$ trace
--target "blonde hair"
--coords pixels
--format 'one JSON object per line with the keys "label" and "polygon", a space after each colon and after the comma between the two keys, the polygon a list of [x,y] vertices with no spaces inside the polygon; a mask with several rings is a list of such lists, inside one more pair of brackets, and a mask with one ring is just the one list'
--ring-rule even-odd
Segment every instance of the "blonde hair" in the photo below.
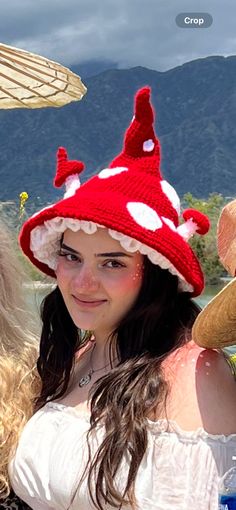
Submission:
{"label": "blonde hair", "polygon": [[8,496],[10,489],[7,467],[22,428],[33,412],[34,400],[39,390],[39,378],[36,370],[37,346],[36,334],[32,333],[33,329],[33,320],[31,320],[24,301],[24,284],[26,279],[14,249],[14,244],[6,227],[0,224],[0,500]]}

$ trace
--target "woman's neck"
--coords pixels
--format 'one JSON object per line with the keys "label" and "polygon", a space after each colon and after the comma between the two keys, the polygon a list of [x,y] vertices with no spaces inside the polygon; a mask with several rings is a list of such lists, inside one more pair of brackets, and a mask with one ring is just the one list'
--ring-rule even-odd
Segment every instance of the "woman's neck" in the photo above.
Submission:
{"label": "woman's neck", "polygon": [[107,366],[111,364],[112,365],[112,367],[115,362],[115,359],[117,362],[117,356],[115,346],[111,346],[111,345],[108,339],[106,342],[97,342],[97,338],[95,338],[95,343],[91,357],[91,361],[93,369],[95,370],[101,368],[99,367]]}

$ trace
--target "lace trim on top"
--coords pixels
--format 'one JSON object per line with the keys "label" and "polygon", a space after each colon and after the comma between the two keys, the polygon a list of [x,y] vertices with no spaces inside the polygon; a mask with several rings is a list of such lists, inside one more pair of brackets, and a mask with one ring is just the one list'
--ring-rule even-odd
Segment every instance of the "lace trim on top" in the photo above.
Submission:
{"label": "lace trim on top", "polygon": [[[189,440],[194,442],[199,439],[207,441],[208,440],[216,441],[224,443],[231,441],[236,441],[236,433],[228,435],[220,434],[211,434],[201,427],[193,431],[187,431],[183,429],[173,420],[161,419],[155,422],[147,419],[148,429],[153,435],[158,434],[164,435],[175,434],[183,439]],[[73,416],[78,419],[85,421],[89,424],[90,422],[90,414],[85,412],[80,413],[76,408],[59,403],[55,402],[48,402],[45,406],[45,408],[53,409],[60,412],[64,412],[69,415]]]}

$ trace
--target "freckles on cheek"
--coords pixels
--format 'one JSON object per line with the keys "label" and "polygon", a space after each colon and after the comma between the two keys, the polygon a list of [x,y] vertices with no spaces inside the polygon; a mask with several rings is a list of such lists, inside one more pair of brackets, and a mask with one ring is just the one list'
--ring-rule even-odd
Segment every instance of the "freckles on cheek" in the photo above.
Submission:
{"label": "freckles on cheek", "polygon": [[131,279],[134,284],[135,282],[138,286],[141,283],[143,275],[144,269],[144,265],[139,263],[137,263],[131,275]]}
{"label": "freckles on cheek", "polygon": [[124,278],[122,284],[122,288],[128,291],[129,290],[136,289],[141,287],[143,272],[143,266],[138,264],[130,274]]}

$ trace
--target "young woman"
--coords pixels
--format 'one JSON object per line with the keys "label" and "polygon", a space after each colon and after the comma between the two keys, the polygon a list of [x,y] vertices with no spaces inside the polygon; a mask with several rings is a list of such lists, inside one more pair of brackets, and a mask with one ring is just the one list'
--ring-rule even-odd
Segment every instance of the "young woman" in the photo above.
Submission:
{"label": "young woman", "polygon": [[37,347],[36,338],[30,330],[29,319],[23,297],[22,286],[24,279],[23,273],[15,253],[10,234],[5,226],[1,223],[0,228],[0,399],[1,403],[0,408],[0,508],[26,510],[28,506],[11,493],[8,474],[8,464],[22,428],[33,413],[33,403],[37,385],[39,390],[39,379],[36,375],[36,369]]}
{"label": "young woman", "polygon": [[42,312],[43,325],[38,366],[42,381],[42,391],[38,401],[38,410],[25,427],[15,456],[9,467],[12,484],[16,492],[35,510],[84,510],[121,508],[147,510],[218,510],[218,478],[233,464],[232,455],[236,448],[235,382],[223,357],[217,352],[203,350],[191,342],[191,328],[199,310],[191,298],[201,293],[203,286],[203,276],[198,261],[186,240],[194,233],[205,234],[209,226],[207,218],[194,210],[183,211],[184,222],[179,226],[180,206],[176,191],[160,176],[160,144],[153,130],[153,112],[150,102],[150,89],[146,87],[137,93],[135,101],[135,116],[126,133],[123,151],[109,166],[80,187],[78,175],[83,168],[82,162],[68,161],[65,149],[59,148],[55,185],[66,184],[66,193],[63,200],[41,211],[26,222],[21,233],[20,242],[25,253],[35,265],[47,274],[56,277],[57,287],[44,301]]}

